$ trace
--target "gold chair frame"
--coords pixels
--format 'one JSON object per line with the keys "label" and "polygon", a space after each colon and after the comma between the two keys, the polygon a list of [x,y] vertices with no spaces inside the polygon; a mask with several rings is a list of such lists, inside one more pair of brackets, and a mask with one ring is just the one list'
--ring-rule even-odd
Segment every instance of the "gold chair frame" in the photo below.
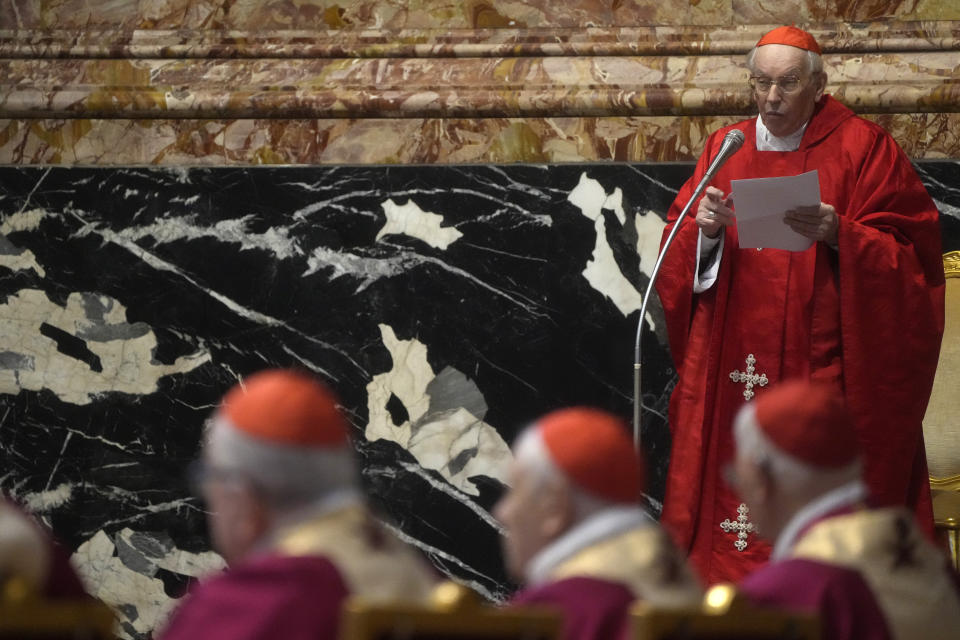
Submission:
{"label": "gold chair frame", "polygon": [[527,606],[514,608],[499,608],[482,604],[475,593],[465,587],[446,581],[436,588],[429,604],[391,603],[366,602],[362,598],[350,597],[344,604],[339,638],[343,640],[372,640],[432,638],[460,638],[500,640],[555,640],[560,638],[562,623],[560,612],[551,608]]}
{"label": "gold chair frame", "polygon": [[633,629],[633,640],[705,640],[718,638],[742,640],[820,640],[820,622],[816,615],[761,608],[750,605],[732,585],[722,584],[709,589],[700,608],[673,609],[659,607],[643,602],[636,603],[631,611],[631,622]]}
{"label": "gold chair frame", "polygon": [[[938,532],[944,537],[949,550],[953,566],[960,571],[960,475],[944,478],[930,477],[935,526]],[[960,251],[952,251],[943,255],[944,274],[947,279],[954,278],[960,278]],[[956,420],[960,420],[960,416],[956,416]],[[960,309],[953,312],[960,313]],[[947,315],[951,312],[947,309]]]}

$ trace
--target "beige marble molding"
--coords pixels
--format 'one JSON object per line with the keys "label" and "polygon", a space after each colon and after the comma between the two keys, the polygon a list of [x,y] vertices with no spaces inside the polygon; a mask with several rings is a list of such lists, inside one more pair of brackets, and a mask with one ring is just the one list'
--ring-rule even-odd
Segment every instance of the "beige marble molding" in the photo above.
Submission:
{"label": "beige marble molding", "polygon": [[568,28],[652,25],[681,25],[810,24],[840,20],[849,23],[885,20],[960,20],[960,4],[955,0],[562,0],[320,0],[116,0],[93,2],[88,0],[8,0],[0,4],[0,26],[19,29],[79,29],[106,28],[130,31],[137,29],[257,30],[264,29],[350,30],[357,29],[482,29],[554,27]]}
{"label": "beige marble molding", "polygon": [[[737,120],[740,116],[578,117],[455,119],[250,119],[228,120],[161,119],[149,120],[105,119],[72,119],[0,120],[0,164],[37,164],[118,166],[141,165],[188,166],[291,164],[299,165],[388,164],[547,163],[624,161],[635,162],[692,161],[699,157],[708,134]],[[960,113],[915,113],[865,116],[891,132],[910,157],[921,159],[960,158]]]}
{"label": "beige marble molding", "polygon": [[[152,60],[92,59],[0,60],[0,118],[50,117],[121,118],[179,117],[200,118],[530,117],[555,116],[745,115],[753,110],[745,66],[727,56],[649,57],[598,56],[530,58],[328,59],[298,60],[274,59]],[[829,91],[856,111],[874,113],[953,112],[960,109],[960,78],[956,72],[958,55],[955,51],[893,54],[825,55]]]}
{"label": "beige marble molding", "polygon": [[[559,27],[476,29],[359,29],[265,30],[137,29],[130,31],[98,27],[78,29],[0,29],[0,58],[245,58],[458,57],[713,55],[745,53],[775,24],[741,24],[713,26],[679,25],[604,27]],[[960,14],[955,21],[902,21],[828,24],[808,27],[826,52],[862,53],[909,51],[947,51],[960,49]]]}

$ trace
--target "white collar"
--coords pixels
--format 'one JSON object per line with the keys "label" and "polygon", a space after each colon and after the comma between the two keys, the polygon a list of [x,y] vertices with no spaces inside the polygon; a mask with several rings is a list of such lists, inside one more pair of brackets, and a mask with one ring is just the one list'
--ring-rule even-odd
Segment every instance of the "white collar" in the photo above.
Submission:
{"label": "white collar", "polygon": [[635,506],[622,506],[605,509],[590,516],[570,529],[538,552],[527,565],[526,576],[528,585],[533,585],[547,581],[551,572],[561,563],[583,549],[605,539],[635,528],[652,524],[653,520],[642,508]]}
{"label": "white collar", "polygon": [[866,486],[859,479],[836,488],[823,494],[819,497],[808,503],[794,514],[778,537],[775,545],[771,554],[771,560],[780,560],[787,556],[796,542],[799,535],[807,526],[828,513],[844,506],[850,505],[865,499],[868,493]]}
{"label": "white collar", "polygon": [[788,136],[780,137],[774,136],[766,127],[763,122],[762,117],[758,115],[756,119],[756,146],[758,151],[796,151],[799,147],[804,133],[809,121],[805,123],[796,131]]}

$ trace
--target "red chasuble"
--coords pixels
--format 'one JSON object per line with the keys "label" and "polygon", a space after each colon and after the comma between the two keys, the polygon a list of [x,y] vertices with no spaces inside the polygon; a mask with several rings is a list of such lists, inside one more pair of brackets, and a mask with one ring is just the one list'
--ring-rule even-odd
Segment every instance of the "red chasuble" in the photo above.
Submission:
{"label": "red chasuble", "polygon": [[347,588],[338,570],[324,557],[267,555],[245,562],[201,583],[184,599],[160,637],[164,640],[264,640],[276,638],[287,640],[336,640],[342,602],[347,595]]}
{"label": "red chasuble", "polygon": [[743,130],[745,141],[711,183],[728,194],[731,179],[794,175],[817,169],[822,201],[835,207],[840,217],[836,251],[820,241],[806,251],[739,249],[736,227],[727,228],[717,281],[704,293],[692,294],[699,229],[690,217],[682,226],[664,264],[657,288],[665,311],[671,351],[680,378],[671,398],[669,419],[673,440],[662,521],[707,581],[736,580],[768,559],[769,546],[745,530],[743,551],[736,548],[738,530],[749,525],[749,512],[737,514],[740,500],[721,480],[721,470],[733,457],[732,420],[744,400],[745,385],[731,380],[731,371],[746,372],[751,353],[755,375],[765,374],[771,385],[788,378],[822,378],[842,383],[866,459],[866,483],[881,503],[910,505],[928,530],[933,527],[921,424],[934,375],[943,327],[944,274],[942,268],[938,212],[902,150],[880,127],[860,118],[827,95],[817,105],[797,152],[756,151],[755,119],[720,130],[710,137],[693,177],[684,185],[671,209],[664,239],[730,128]]}

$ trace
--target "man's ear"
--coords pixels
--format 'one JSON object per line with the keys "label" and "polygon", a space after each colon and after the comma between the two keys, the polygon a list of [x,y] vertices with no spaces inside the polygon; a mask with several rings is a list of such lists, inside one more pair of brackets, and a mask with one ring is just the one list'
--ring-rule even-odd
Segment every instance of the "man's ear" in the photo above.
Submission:
{"label": "man's ear", "polygon": [[269,532],[272,519],[271,512],[265,500],[255,488],[245,483],[237,483],[230,487],[229,499],[234,501],[232,524],[235,528],[237,537],[245,547],[251,547]]}
{"label": "man's ear", "polygon": [[541,522],[541,532],[545,538],[551,540],[562,534],[572,526],[575,516],[574,506],[570,489],[561,483],[552,483],[543,489],[542,517]]}
{"label": "man's ear", "polygon": [[756,495],[757,499],[764,503],[768,502],[776,492],[776,486],[777,480],[772,471],[769,461],[764,460],[756,464]]}
{"label": "man's ear", "polygon": [[273,512],[268,503],[260,493],[252,487],[247,487],[247,494],[248,506],[251,524],[255,532],[258,539],[268,533],[274,518]]}
{"label": "man's ear", "polygon": [[819,72],[816,76],[815,80],[817,89],[815,96],[816,101],[819,101],[822,97],[824,93],[827,81],[827,76],[826,72]]}

